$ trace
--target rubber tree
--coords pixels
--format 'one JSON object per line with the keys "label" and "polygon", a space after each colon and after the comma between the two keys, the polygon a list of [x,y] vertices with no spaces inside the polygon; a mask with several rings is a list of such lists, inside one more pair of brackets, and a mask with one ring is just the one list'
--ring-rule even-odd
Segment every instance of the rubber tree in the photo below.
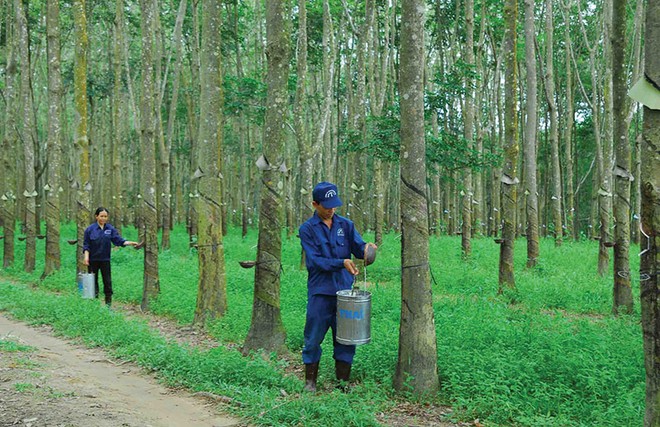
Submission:
{"label": "rubber tree", "polygon": [[[16,77],[18,65],[16,61],[15,50],[15,33],[14,20],[8,19],[5,26],[6,36],[6,46],[5,50],[6,60],[5,83],[5,132],[2,141],[2,155],[3,178],[0,182],[3,186],[0,198],[0,206],[3,223],[3,268],[11,267],[14,263],[15,229],[16,217],[15,213],[16,197],[16,166],[15,151],[17,147],[17,138],[15,130],[16,122],[15,118],[16,100]],[[7,16],[12,16],[13,5],[11,1],[7,1]]]}
{"label": "rubber tree", "polygon": [[[642,146],[641,184],[642,202],[641,219],[642,225],[640,273],[641,292],[641,308],[646,376],[646,385],[644,427],[660,427],[660,303],[660,250],[658,237],[660,233],[660,111],[644,107],[644,116]],[[650,1],[647,5],[646,17],[645,46],[645,78],[660,92],[660,55],[656,55],[660,47],[660,1]]]}
{"label": "rubber tree", "polygon": [[85,0],[74,0],[73,5],[74,28],[75,32],[74,77],[75,134],[74,139],[79,162],[77,178],[73,185],[76,192],[77,255],[77,271],[88,271],[83,262],[83,251],[82,251],[84,232],[91,218],[90,209],[91,199],[90,166],[88,131],[87,98],[87,55],[88,47],[87,24]]}
{"label": "rubber tree", "polygon": [[24,220],[25,238],[25,248],[24,269],[27,273],[34,271],[36,260],[36,197],[37,199],[35,168],[36,156],[36,142],[34,138],[34,112],[32,106],[32,90],[28,23],[25,9],[22,0],[15,0],[16,25],[18,38],[18,51],[21,65],[20,70],[20,93],[22,112],[18,116],[22,122],[20,127],[19,138],[23,147],[24,187],[23,193],[18,196],[20,201],[24,201],[25,215]]}
{"label": "rubber tree", "polygon": [[123,0],[116,0],[115,17],[114,21],[112,63],[112,68],[114,79],[112,98],[112,137],[111,158],[113,174],[111,174],[112,212],[114,220],[113,224],[120,232],[123,222],[122,173],[120,152],[122,147],[123,135],[123,126],[121,120],[124,104],[122,101],[122,90],[123,82],[122,61],[124,20],[123,13],[124,4]]}
{"label": "rubber tree", "polygon": [[47,3],[47,44],[48,66],[48,106],[49,104],[47,151],[48,161],[48,180],[45,187],[46,193],[46,219],[47,227],[44,277],[58,270],[61,265],[60,238],[60,212],[61,208],[60,197],[62,193],[61,180],[62,137],[61,112],[61,107],[63,87],[60,66],[60,20],[59,4],[56,0]]}
{"label": "rubber tree", "polygon": [[143,291],[141,305],[142,311],[149,311],[152,300],[160,293],[160,287],[158,265],[158,222],[156,186],[156,135],[157,123],[155,107],[156,103],[155,97],[156,93],[154,59],[154,31],[156,7],[156,0],[140,0],[142,40],[141,44],[142,48],[141,60],[142,64],[142,89],[140,105],[141,109],[141,124],[140,135],[142,163],[139,207],[140,213],[140,224],[144,241],[144,258]]}
{"label": "rubber tree", "polygon": [[393,385],[400,392],[409,392],[419,395],[435,393],[439,387],[439,379],[437,369],[437,346],[429,263],[429,237],[425,131],[424,126],[424,78],[425,46],[424,40],[425,0],[410,0],[402,2],[401,31],[400,105],[401,109],[400,185],[401,189],[400,197],[402,236],[401,263],[401,313],[398,358]]}
{"label": "rubber tree", "polygon": [[285,187],[284,128],[288,107],[287,83],[289,74],[290,42],[290,28],[288,2],[284,0],[274,0],[266,2],[267,103],[263,149],[260,165],[262,176],[259,212],[259,233],[251,326],[242,349],[246,353],[258,349],[269,351],[284,351],[286,334],[281,316],[280,299],[281,237],[283,206],[283,192]]}
{"label": "rubber tree", "polygon": [[629,249],[630,245],[630,189],[633,176],[631,169],[631,151],[626,120],[628,113],[627,87],[626,46],[626,0],[618,0],[613,3],[612,24],[612,56],[614,133],[615,166],[614,170],[615,190],[614,202],[615,236],[614,254],[613,313],[633,313],[633,300],[630,276]]}
{"label": "rubber tree", "polygon": [[196,205],[198,238],[197,243],[199,266],[199,275],[197,299],[194,322],[202,325],[223,315],[227,308],[227,297],[222,227],[223,224],[221,163],[222,159],[222,104],[223,100],[221,64],[221,28],[222,2],[218,0],[202,0],[202,33],[200,80],[202,89],[200,95],[200,116],[198,137],[197,166],[195,176],[199,176],[197,183]]}
{"label": "rubber tree", "polygon": [[545,38],[546,40],[546,64],[545,91],[548,110],[550,133],[549,132],[551,159],[551,190],[550,205],[553,228],[553,232],[556,246],[562,245],[563,225],[561,209],[562,199],[561,172],[560,173],[559,135],[558,131],[559,123],[559,117],[556,99],[554,68],[554,29],[553,0],[546,0]]}
{"label": "rubber tree", "polygon": [[[473,174],[469,167],[464,169],[463,176],[462,221],[461,245],[463,258],[469,258],[471,255],[472,222],[473,200]],[[468,73],[465,78],[465,102],[464,125],[464,136],[469,149],[473,148],[474,138],[475,105],[474,86],[474,79],[471,73]],[[465,52],[465,62],[468,67],[474,66],[475,61],[474,48],[474,0],[465,0],[465,21],[466,29]]]}
{"label": "rubber tree", "polygon": [[536,265],[539,254],[539,234],[537,177],[537,131],[538,127],[537,104],[538,89],[537,84],[537,66],[535,50],[536,36],[534,22],[534,0],[524,0],[524,13],[525,19],[524,23],[525,39],[526,67],[526,109],[527,119],[525,124],[523,154],[524,160],[524,178],[526,214],[527,267],[531,268]]}
{"label": "rubber tree", "polygon": [[504,145],[504,162],[502,167],[501,184],[501,205],[503,226],[500,247],[499,274],[499,293],[503,292],[505,288],[515,288],[514,266],[513,260],[516,230],[517,190],[519,182],[517,175],[517,166],[519,149],[518,138],[517,105],[517,52],[516,48],[517,38],[516,24],[518,13],[518,4],[516,0],[506,0],[504,7],[504,22],[505,28],[503,46],[505,77],[505,100],[504,123],[505,130]]}

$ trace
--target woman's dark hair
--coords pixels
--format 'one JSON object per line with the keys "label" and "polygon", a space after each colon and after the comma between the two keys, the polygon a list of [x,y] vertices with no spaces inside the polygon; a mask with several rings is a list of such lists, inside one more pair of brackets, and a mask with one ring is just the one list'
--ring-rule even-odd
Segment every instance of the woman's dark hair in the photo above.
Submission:
{"label": "woman's dark hair", "polygon": [[104,211],[109,214],[108,210],[106,208],[102,207],[98,207],[95,212],[95,216],[98,216],[100,213]]}

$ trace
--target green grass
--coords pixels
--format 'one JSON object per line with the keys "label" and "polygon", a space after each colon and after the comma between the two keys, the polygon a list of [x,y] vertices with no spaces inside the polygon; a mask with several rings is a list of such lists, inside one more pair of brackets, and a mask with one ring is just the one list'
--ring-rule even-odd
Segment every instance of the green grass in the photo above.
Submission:
{"label": "green grass", "polygon": [[0,338],[0,353],[4,352],[6,353],[25,352],[29,352],[34,349],[31,347],[20,344],[12,340],[5,338]]}
{"label": "green grass", "polygon": [[[453,406],[455,420],[479,419],[491,426],[640,426],[644,408],[644,368],[638,303],[632,316],[611,317],[611,280],[596,275],[597,247],[593,242],[567,242],[555,249],[553,240],[542,240],[539,266],[525,270],[525,241],[517,241],[515,262],[517,289],[515,301],[497,295],[498,247],[491,239],[473,239],[473,258],[462,261],[459,237],[432,238],[430,248],[441,391],[430,402]],[[400,305],[400,240],[394,235],[386,235],[375,264],[367,270],[368,289],[372,294],[372,343],[358,348],[353,371],[356,387],[350,395],[335,392],[299,396],[303,381],[284,372],[290,358],[278,359],[272,355],[244,357],[231,346],[202,351],[181,346],[158,335],[145,324],[102,309],[97,301],[81,300],[76,293],[74,264],[75,248],[63,243],[63,270],[42,281],[44,241],[38,240],[37,268],[33,274],[22,273],[22,242],[17,242],[16,266],[2,271],[0,282],[0,309],[28,322],[50,324],[61,334],[82,339],[89,345],[104,347],[118,357],[134,361],[154,371],[168,384],[225,395],[243,404],[228,409],[258,425],[377,426],[374,415],[395,405],[398,398],[390,388],[397,358]],[[221,343],[242,343],[250,327],[254,271],[240,268],[238,261],[255,259],[257,236],[254,230],[243,240],[234,228],[224,240],[229,310],[225,317],[209,325],[210,333]],[[176,227],[172,235],[173,248],[159,255],[161,295],[153,305],[154,312],[188,325],[192,321],[197,292],[198,266],[195,250],[189,248],[184,228]],[[300,245],[298,239],[283,240],[281,288],[282,317],[294,363],[299,363],[306,304],[306,272],[300,270]],[[142,253],[126,247],[113,252],[113,281],[116,300],[139,304],[142,293]],[[327,385],[334,376],[330,342],[325,341],[319,381]],[[632,271],[638,270],[638,247],[631,250]],[[75,234],[72,225],[63,226],[62,240]],[[125,237],[136,240],[135,229],[124,230]],[[633,292],[638,296],[638,283],[633,283]]]}
{"label": "green grass", "polygon": [[15,383],[14,386],[15,390],[21,393],[32,393],[36,390],[36,386],[34,384],[26,383]]}

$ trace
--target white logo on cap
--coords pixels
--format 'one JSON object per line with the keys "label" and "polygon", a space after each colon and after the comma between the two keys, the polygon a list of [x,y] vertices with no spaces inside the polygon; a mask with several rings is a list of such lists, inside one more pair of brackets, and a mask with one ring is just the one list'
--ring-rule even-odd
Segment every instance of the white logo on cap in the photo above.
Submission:
{"label": "white logo on cap", "polygon": [[337,195],[336,191],[331,189],[325,193],[325,199],[328,199],[336,196]]}

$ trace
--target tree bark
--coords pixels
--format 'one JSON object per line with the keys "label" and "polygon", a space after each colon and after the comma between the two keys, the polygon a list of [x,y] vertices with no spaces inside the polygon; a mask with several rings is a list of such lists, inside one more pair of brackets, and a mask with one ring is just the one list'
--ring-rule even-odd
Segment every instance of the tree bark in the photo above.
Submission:
{"label": "tree bark", "polygon": [[[609,165],[606,147],[607,143],[601,133],[601,119],[598,87],[599,83],[596,60],[597,53],[594,44],[588,38],[585,24],[583,19],[579,19],[585,45],[589,52],[589,61],[592,90],[589,98],[580,80],[579,82],[584,96],[587,101],[592,112],[593,131],[596,148],[596,160],[597,172],[594,176],[594,197],[592,202],[591,227],[591,234],[595,237],[597,232],[599,241],[598,264],[598,274],[602,276],[607,274],[609,263],[609,257],[608,246],[611,241],[609,226],[611,207],[611,190],[607,170],[611,171]],[[581,2],[575,2],[579,9]],[[572,60],[577,65],[576,58]],[[578,13],[583,16],[581,9]],[[570,15],[568,10],[565,16]]]}
{"label": "tree bark", "polygon": [[[16,213],[16,164],[15,153],[18,148],[17,137],[15,130],[16,126],[16,85],[17,63],[15,53],[15,43],[16,35],[14,25],[15,21],[7,18],[6,27],[6,48],[5,97],[6,101],[5,108],[5,130],[2,142],[2,164],[3,168],[2,193],[0,197],[0,205],[2,209],[3,235],[3,267],[8,268],[14,264],[14,252]],[[13,16],[13,2],[7,1],[7,16]]]}
{"label": "tree bark", "polygon": [[[297,53],[297,84],[293,115],[295,134],[298,148],[300,167],[300,188],[296,195],[296,200],[308,200],[313,188],[313,148],[307,134],[306,123],[307,75],[307,25],[306,0],[298,0],[298,30]],[[300,203],[299,209],[296,216],[299,219],[303,218],[309,214],[310,208],[307,203]],[[324,39],[326,30],[324,25]],[[327,55],[324,49],[324,58]],[[332,81],[326,82],[331,85]]]}
{"label": "tree bark", "polygon": [[259,219],[259,234],[252,319],[250,328],[243,349],[244,354],[260,348],[269,351],[284,351],[286,334],[281,318],[280,301],[281,243],[282,204],[285,175],[280,169],[284,162],[284,139],[283,128],[288,105],[287,85],[290,51],[289,13],[286,0],[273,0],[266,3],[267,46],[266,50],[268,74],[267,79],[268,92],[263,149],[263,157],[267,164],[262,171],[262,184]]}
{"label": "tree bark", "polygon": [[48,180],[46,184],[46,218],[47,226],[46,243],[45,266],[43,278],[60,269],[61,264],[60,241],[60,212],[61,208],[60,197],[62,193],[61,180],[61,153],[62,149],[61,126],[62,81],[60,66],[60,42],[59,3],[51,0],[47,5],[48,65],[48,95],[49,106],[47,151],[48,161]]}
{"label": "tree bark", "polygon": [[[199,98],[200,49],[199,32],[199,0],[192,0],[192,34],[190,42],[191,47],[190,80],[188,84],[192,90],[186,91],[186,97],[188,108],[188,127],[190,135],[191,145],[190,165],[191,173],[195,170],[198,146],[199,115],[196,108],[194,100]],[[188,226],[189,237],[191,242],[195,239],[198,232],[197,227],[197,221],[196,204],[191,196],[189,199]]]}
{"label": "tree bark", "polygon": [[[472,173],[470,166],[463,171],[462,227],[461,244],[463,257],[468,259],[471,255],[472,217],[473,194]],[[468,150],[472,149],[474,141],[474,82],[470,72],[465,79],[465,101],[464,134]],[[474,4],[473,0],[465,0],[465,21],[466,29],[465,52],[465,62],[468,67],[474,66]]]}
{"label": "tree bark", "polygon": [[[502,193],[500,189],[501,185],[502,167],[497,166],[493,168],[490,182],[492,202],[492,207],[490,215],[491,221],[491,225],[490,232],[492,236],[500,236],[502,225]],[[504,112],[501,80],[502,78],[503,54],[496,55],[497,59],[494,78],[494,91],[492,103],[496,107],[491,109],[491,123],[504,123]],[[496,142],[492,145],[491,154],[493,154],[499,150],[504,148],[504,125],[499,126],[492,126],[491,139]],[[492,51],[496,51],[495,45]],[[502,48],[505,46],[503,42]]]}
{"label": "tree bark", "polygon": [[504,147],[504,163],[502,168],[501,185],[501,203],[503,227],[502,232],[502,241],[500,245],[499,278],[499,293],[503,292],[505,288],[515,288],[514,266],[513,261],[516,231],[517,189],[519,181],[517,174],[517,165],[519,149],[518,140],[517,103],[516,90],[517,86],[516,19],[518,15],[518,8],[516,0],[506,0],[504,7],[504,21],[505,27],[504,40],[505,96],[504,126],[505,130]]}
{"label": "tree bark", "polygon": [[563,228],[562,213],[561,209],[562,199],[561,170],[559,160],[559,137],[558,133],[559,119],[557,107],[555,99],[556,95],[554,77],[554,46],[553,42],[554,36],[553,0],[546,0],[546,24],[545,28],[546,46],[546,75],[545,84],[548,107],[550,131],[549,135],[550,143],[552,172],[550,202],[552,217],[552,228],[556,246],[562,245]]}
{"label": "tree bark", "polygon": [[160,291],[158,264],[158,226],[156,170],[156,135],[157,123],[155,107],[156,103],[155,97],[156,93],[155,81],[154,40],[155,0],[140,0],[142,40],[142,85],[141,108],[141,178],[141,186],[139,207],[141,216],[140,221],[144,243],[144,262],[143,293],[141,307],[143,311],[149,311],[151,303]]}
{"label": "tree bark", "polygon": [[571,58],[572,41],[570,35],[570,25],[565,25],[564,39],[565,43],[565,48],[566,98],[566,108],[564,128],[564,156],[565,176],[564,180],[565,186],[565,203],[567,235],[571,236],[573,240],[578,240],[579,234],[578,218],[576,214],[576,198],[574,192],[574,186],[573,182],[574,178],[573,166],[575,159],[573,151],[573,133],[575,112],[573,86],[573,68]]}
{"label": "tree bark", "polygon": [[[601,228],[600,251],[604,261],[606,251],[608,263],[599,263],[599,274],[606,277],[609,273],[609,248],[613,243],[613,237],[611,231],[613,197],[612,193],[613,165],[612,149],[613,145],[613,119],[614,115],[613,104],[612,67],[607,65],[604,69],[603,94],[604,113],[603,117],[604,125],[604,136],[602,142],[602,174],[600,178],[600,208]],[[611,32],[613,0],[605,0],[603,4],[603,30],[604,59],[606,64],[612,64],[612,36]]]}
{"label": "tree bark", "polygon": [[538,92],[535,48],[536,38],[534,24],[534,0],[525,0],[524,4],[525,10],[525,19],[524,23],[525,33],[526,68],[526,81],[527,85],[526,108],[527,118],[524,139],[524,181],[526,204],[526,212],[527,268],[536,266],[539,253],[538,195],[537,184],[537,156],[536,152],[538,123],[537,110],[537,96]]}
{"label": "tree bark", "polygon": [[200,175],[196,197],[197,207],[199,276],[197,300],[194,322],[203,325],[208,321],[217,319],[226,313],[227,305],[225,266],[222,227],[222,190],[221,168],[222,158],[222,106],[223,102],[221,60],[221,28],[222,2],[218,0],[202,0],[202,39],[200,79],[201,84],[200,111],[199,146],[196,175]]}
{"label": "tree bark", "polygon": [[120,231],[124,222],[123,215],[122,179],[121,160],[121,148],[123,144],[123,127],[121,118],[124,110],[122,92],[122,61],[124,22],[123,12],[124,4],[123,0],[116,0],[116,5],[114,27],[114,37],[112,61],[114,80],[112,105],[113,123],[113,144],[111,150],[113,174],[111,174],[112,200],[113,217],[115,218],[113,225]]}
{"label": "tree bark", "polygon": [[[658,245],[660,232],[660,110],[652,110],[646,107],[643,112],[644,118],[642,146],[641,182],[642,200],[641,218],[643,234],[641,238],[640,284],[642,321],[646,375],[646,385],[644,427],[660,427],[660,303],[660,249]],[[645,68],[646,78],[655,84],[656,90],[660,85],[660,56],[656,54],[660,48],[660,3],[656,1],[647,2],[645,41]]]}
{"label": "tree bark", "polygon": [[36,142],[33,138],[34,126],[34,119],[32,107],[30,51],[29,46],[29,33],[26,13],[21,0],[16,0],[15,5],[19,53],[21,66],[20,81],[20,88],[22,112],[21,116],[22,124],[19,137],[23,146],[24,162],[24,193],[18,197],[24,197],[25,214],[24,219],[25,241],[26,247],[25,251],[24,268],[26,272],[34,271],[36,259],[36,196],[37,198],[35,171]]}
{"label": "tree bark", "polygon": [[82,272],[87,271],[87,267],[83,263],[83,244],[84,232],[92,217],[91,212],[91,195],[88,129],[87,102],[87,49],[88,45],[87,28],[87,20],[85,10],[85,0],[75,0],[73,4],[74,25],[76,37],[74,68],[74,100],[76,113],[75,118],[76,128],[74,137],[79,161],[77,180],[74,184],[76,190],[77,256],[77,271]]}
{"label": "tree bark", "polygon": [[[632,151],[634,153],[632,163],[632,170],[634,179],[631,191],[632,206],[631,233],[631,241],[639,246],[640,240],[640,223],[641,201],[640,183],[641,153],[641,126],[637,123],[641,121],[642,108],[632,108],[637,104],[633,99],[627,99],[630,103],[626,123],[629,128],[634,118],[635,120],[635,130],[633,134]],[[643,32],[642,28],[645,5],[645,0],[636,0],[634,23],[632,53],[633,57],[632,64],[632,83],[637,82],[642,74],[642,42]]]}
{"label": "tree bark", "polygon": [[[484,120],[483,114],[486,95],[484,91],[487,87],[485,80],[484,58],[486,46],[485,38],[486,34],[487,20],[486,5],[482,1],[481,10],[481,17],[479,41],[477,45],[476,72],[478,76],[483,76],[476,81],[476,96],[475,103],[477,113],[475,117],[476,132],[475,147],[475,151],[481,155],[484,154]],[[485,216],[486,212],[486,199],[484,189],[484,181],[485,171],[479,171],[474,174],[473,186],[474,190],[473,205],[473,221],[474,227],[473,234],[479,236],[483,236],[487,233],[485,227],[487,223]]]}
{"label": "tree bark", "polygon": [[[325,143],[330,140],[330,130],[331,112],[333,104],[333,91],[335,79],[336,47],[332,17],[328,0],[324,0],[323,9],[323,98],[322,109],[317,137],[317,141],[323,144],[324,149],[323,152],[330,152],[330,144]],[[335,178],[334,173],[334,168],[329,167],[326,173],[326,179],[330,181],[334,182]],[[326,158],[324,153],[323,164],[327,165],[331,164],[330,160]],[[305,191],[311,192],[311,188]]]}
{"label": "tree bark", "polygon": [[630,240],[630,184],[633,179],[631,168],[631,153],[626,120],[628,113],[627,88],[627,73],[625,60],[626,46],[626,0],[621,0],[614,1],[612,25],[612,57],[614,120],[614,137],[616,160],[614,173],[615,185],[614,212],[615,224],[613,314],[633,312],[633,301],[630,277],[629,252]]}
{"label": "tree bark", "polygon": [[418,395],[435,393],[439,387],[439,379],[437,369],[437,350],[429,262],[429,234],[427,209],[424,118],[424,42],[425,2],[421,0],[411,0],[402,2],[400,91],[401,95],[401,141],[400,158],[401,170],[400,181],[401,185],[402,245],[402,291],[401,314],[398,358],[393,387],[400,392],[406,391]]}
{"label": "tree bark", "polygon": [[[353,114],[350,118],[353,132],[355,132],[355,139],[359,141],[360,145],[365,146],[367,137],[366,126],[368,110],[367,103],[368,97],[366,81],[367,61],[369,54],[369,48],[372,35],[371,24],[374,14],[374,0],[365,0],[364,5],[365,15],[364,20],[358,34],[356,34],[357,46],[356,84],[352,99],[353,105]],[[363,149],[351,154],[351,165],[352,169],[349,194],[351,195],[350,205],[350,217],[354,222],[356,229],[366,231],[368,227],[369,201],[367,196],[369,189],[367,166],[367,156]]]}

